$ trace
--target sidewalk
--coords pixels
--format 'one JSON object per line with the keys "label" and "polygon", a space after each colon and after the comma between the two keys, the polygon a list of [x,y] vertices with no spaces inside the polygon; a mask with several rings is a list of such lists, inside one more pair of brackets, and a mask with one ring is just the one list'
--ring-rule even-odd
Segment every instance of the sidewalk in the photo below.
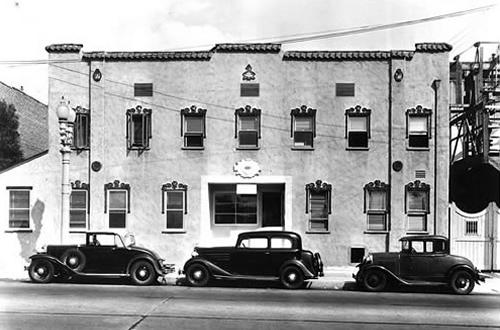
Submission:
{"label": "sidewalk", "polygon": [[[310,281],[309,289],[316,290],[358,290],[355,281],[351,275],[357,272],[357,267],[326,267],[324,271],[324,276],[319,278],[320,279]],[[500,273],[482,273],[488,276],[485,282],[481,282],[475,286],[473,293],[500,294]],[[183,285],[185,276],[183,275],[179,275],[178,272],[169,274],[165,277],[167,285]]]}

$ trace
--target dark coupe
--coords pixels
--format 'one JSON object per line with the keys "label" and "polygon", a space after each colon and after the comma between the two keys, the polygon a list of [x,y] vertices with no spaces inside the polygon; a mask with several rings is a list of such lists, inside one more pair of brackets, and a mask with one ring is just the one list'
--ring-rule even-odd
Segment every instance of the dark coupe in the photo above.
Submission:
{"label": "dark coupe", "polygon": [[449,242],[447,238],[442,236],[408,236],[400,239],[402,247],[401,252],[373,253],[364,258],[363,262],[357,266],[359,270],[354,277],[359,285],[370,291],[381,291],[385,289],[389,281],[406,285],[447,285],[457,294],[469,294],[477,283],[486,279],[474,266],[471,261],[466,258],[449,254]]}
{"label": "dark coupe", "polygon": [[130,278],[135,285],[149,285],[156,281],[158,277],[173,271],[172,265],[167,264],[153,251],[140,247],[134,246],[135,242],[129,245],[125,245],[120,235],[107,232],[87,232],[85,244],[79,245],[48,245],[45,252],[38,253],[30,257],[31,261],[28,270],[31,280],[38,283],[49,283],[56,277],[61,278],[68,278],[80,276],[91,277],[123,277]]}
{"label": "dark coupe", "polygon": [[294,232],[278,231],[257,231],[241,233],[238,237],[236,245],[231,247],[195,248],[191,259],[186,262],[184,269],[188,282],[194,286],[206,286],[210,279],[239,279],[262,280],[280,280],[284,288],[296,289],[304,286],[306,280],[315,279],[323,275],[323,265],[319,253],[314,253],[302,249],[301,237]]}

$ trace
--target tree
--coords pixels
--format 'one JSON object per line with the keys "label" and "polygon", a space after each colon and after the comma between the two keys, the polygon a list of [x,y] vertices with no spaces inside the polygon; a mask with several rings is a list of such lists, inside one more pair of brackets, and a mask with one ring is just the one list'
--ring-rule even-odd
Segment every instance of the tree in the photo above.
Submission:
{"label": "tree", "polygon": [[8,104],[4,101],[0,99],[0,171],[22,160],[23,156],[20,144],[20,136],[18,130],[19,122],[14,105]]}

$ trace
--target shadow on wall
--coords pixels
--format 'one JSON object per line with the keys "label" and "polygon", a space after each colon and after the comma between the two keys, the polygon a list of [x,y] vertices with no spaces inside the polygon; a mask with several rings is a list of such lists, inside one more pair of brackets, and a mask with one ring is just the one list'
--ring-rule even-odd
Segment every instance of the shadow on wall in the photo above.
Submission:
{"label": "shadow on wall", "polygon": [[31,216],[33,220],[34,226],[33,232],[25,233],[17,233],[18,237],[21,247],[21,251],[20,256],[27,262],[29,262],[29,257],[36,253],[36,245],[41,232],[43,215],[45,207],[44,203],[38,199],[34,205],[31,211]]}

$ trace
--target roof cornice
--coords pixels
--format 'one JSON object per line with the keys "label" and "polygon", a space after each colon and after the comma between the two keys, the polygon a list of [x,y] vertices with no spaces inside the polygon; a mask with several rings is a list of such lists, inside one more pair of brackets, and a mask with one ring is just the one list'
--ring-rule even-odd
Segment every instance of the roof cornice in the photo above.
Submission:
{"label": "roof cornice", "polygon": [[82,48],[83,48],[83,44],[78,44],[69,43],[65,44],[52,44],[45,47],[45,50],[49,53],[79,53]]}

